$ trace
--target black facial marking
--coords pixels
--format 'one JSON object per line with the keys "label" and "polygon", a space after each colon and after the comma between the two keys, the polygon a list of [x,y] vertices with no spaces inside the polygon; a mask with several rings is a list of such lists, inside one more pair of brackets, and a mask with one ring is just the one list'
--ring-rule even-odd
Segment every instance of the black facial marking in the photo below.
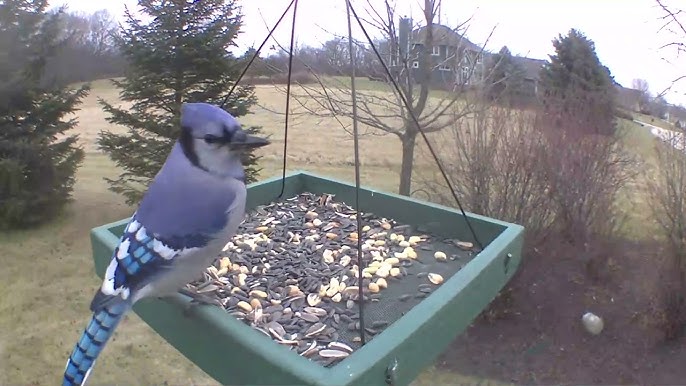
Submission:
{"label": "black facial marking", "polygon": [[210,134],[206,134],[204,138],[205,142],[209,144],[221,143],[223,141],[222,137],[220,137]]}
{"label": "black facial marking", "polygon": [[191,133],[191,129],[187,127],[182,127],[180,136],[179,141],[182,149],[185,155],[192,165],[206,171],[204,167],[199,164],[199,160],[195,150],[193,139],[194,139]]}
{"label": "black facial marking", "polygon": [[223,126],[223,137],[222,137],[226,144],[231,143],[231,142],[233,138],[233,133],[228,130],[230,129],[226,126]]}
{"label": "black facial marking", "polygon": [[215,144],[220,146],[230,144],[233,138],[233,133],[229,132],[227,126],[223,127],[222,135],[220,136],[215,135],[211,134],[206,134],[203,138],[206,143],[211,145]]}

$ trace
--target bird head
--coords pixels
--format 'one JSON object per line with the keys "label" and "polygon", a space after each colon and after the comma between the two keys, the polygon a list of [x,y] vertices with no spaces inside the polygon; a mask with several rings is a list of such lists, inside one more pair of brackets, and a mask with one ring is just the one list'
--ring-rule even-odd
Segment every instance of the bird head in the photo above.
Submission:
{"label": "bird head", "polygon": [[210,173],[220,176],[229,176],[243,179],[244,173],[240,155],[247,150],[270,144],[267,139],[251,135],[244,131],[239,123],[232,115],[216,105],[204,103],[184,103],[181,108],[181,115],[180,119],[181,133],[179,141],[184,153],[192,164]]}

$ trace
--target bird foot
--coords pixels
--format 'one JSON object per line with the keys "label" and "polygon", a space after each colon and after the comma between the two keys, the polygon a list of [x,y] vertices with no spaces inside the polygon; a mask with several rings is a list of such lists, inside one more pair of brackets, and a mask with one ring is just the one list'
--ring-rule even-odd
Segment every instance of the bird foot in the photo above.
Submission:
{"label": "bird foot", "polygon": [[217,306],[223,308],[222,303],[216,299],[200,293],[195,292],[187,288],[181,288],[178,292],[183,295],[187,296],[191,298],[191,300],[185,308],[183,312],[185,316],[189,316],[192,309],[200,305],[206,305]]}

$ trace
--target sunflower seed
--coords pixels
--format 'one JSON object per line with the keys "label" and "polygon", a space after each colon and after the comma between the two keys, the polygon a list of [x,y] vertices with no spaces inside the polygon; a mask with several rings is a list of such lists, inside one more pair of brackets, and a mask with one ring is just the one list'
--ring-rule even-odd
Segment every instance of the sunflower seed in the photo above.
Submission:
{"label": "sunflower seed", "polygon": [[328,358],[344,358],[350,355],[349,354],[349,353],[344,351],[331,349],[325,349],[318,352],[321,357]]}

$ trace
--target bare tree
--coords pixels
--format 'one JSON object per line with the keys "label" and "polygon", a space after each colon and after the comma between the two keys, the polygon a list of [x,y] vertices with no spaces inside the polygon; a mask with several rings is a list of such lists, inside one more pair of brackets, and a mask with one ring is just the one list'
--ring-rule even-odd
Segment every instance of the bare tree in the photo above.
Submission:
{"label": "bare tree", "polygon": [[[656,160],[656,170],[648,170],[646,174],[648,192],[652,202],[651,206],[653,218],[660,226],[661,234],[667,242],[664,270],[665,276],[662,281],[662,306],[663,315],[662,326],[666,339],[675,339],[683,335],[686,324],[686,236],[686,165],[686,155],[684,154],[686,142],[683,132],[679,133],[665,132],[664,136],[658,140],[655,148]],[[668,6],[663,0],[655,0],[664,13],[662,18],[664,23],[659,32],[665,32],[671,35],[671,42],[663,46],[662,50],[675,50],[677,54],[686,53],[686,11]],[[677,82],[686,79],[686,73],[673,81],[671,86],[659,95],[663,95]]]}
{"label": "bare tree", "polygon": [[641,112],[647,111],[649,107],[651,96],[650,90],[648,82],[644,79],[632,79],[632,88],[640,92],[639,101],[639,108]]}
{"label": "bare tree", "polygon": [[638,79],[632,79],[632,88],[641,92],[647,95],[650,95],[649,85],[647,81],[648,80],[636,78]]}
{"label": "bare tree", "polygon": [[[357,90],[358,123],[384,135],[393,134],[400,140],[402,148],[399,194],[410,195],[416,143],[419,129],[410,114],[414,114],[425,133],[435,133],[449,126],[457,111],[459,116],[466,116],[474,110],[475,105],[465,98],[470,90],[475,90],[479,94],[479,80],[483,79],[484,49],[463,38],[465,22],[454,29],[434,23],[438,4],[437,0],[424,0],[421,27],[415,28],[409,18],[396,18],[395,7],[387,0],[383,10],[378,10],[369,4],[366,14],[369,19],[364,21],[383,36],[379,51],[392,74],[392,78],[385,76],[383,80],[390,92]],[[320,79],[320,85],[304,86],[292,96],[311,116],[352,118],[351,92],[349,86],[342,82],[332,86],[331,81]],[[356,42],[355,46],[364,51],[357,54],[360,58],[368,58],[373,53],[368,45]],[[393,82],[399,85],[400,93],[394,88]],[[407,109],[403,99],[411,106],[411,112]],[[367,69],[375,66],[367,62]],[[383,73],[383,69],[369,72]],[[376,59],[376,67],[382,64]],[[437,89],[442,89],[441,93],[433,92]]]}
{"label": "bare tree", "polygon": [[[523,225],[527,233],[527,247],[532,248],[543,242],[551,231],[557,208],[551,189],[545,162],[549,148],[537,124],[537,113],[498,105],[492,101],[483,99],[484,106],[468,117],[459,117],[460,111],[454,111],[457,116],[448,128],[438,135],[437,149],[444,157],[446,169],[452,184],[458,188],[459,195],[466,208],[473,212]],[[435,170],[423,170],[416,173],[415,181],[430,201],[452,206],[453,200],[444,184],[438,177]]]}
{"label": "bare tree", "polygon": [[[621,222],[619,217],[620,209],[614,204],[620,191],[633,176],[634,160],[620,146],[621,136],[605,136],[588,133],[570,124],[570,119],[551,120],[549,114],[539,107],[527,110],[512,109],[483,100],[483,106],[470,115],[460,117],[458,111],[449,128],[440,133],[436,141],[444,158],[448,174],[454,186],[458,187],[460,197],[470,211],[491,217],[524,225],[527,232],[527,248],[537,248],[551,236],[580,247],[584,252],[583,260],[593,270],[593,258],[598,251],[593,244],[598,239],[609,239],[615,236]],[[416,180],[431,200],[450,205],[451,200],[443,183],[438,182],[435,175],[422,171]],[[575,110],[567,114],[583,114],[583,111]]]}
{"label": "bare tree", "polygon": [[580,106],[568,112],[548,111],[537,123],[538,130],[543,133],[547,148],[540,162],[546,165],[551,194],[557,205],[556,228],[566,240],[584,247],[584,253],[591,253],[586,247],[598,238],[607,239],[614,237],[622,224],[620,216],[622,210],[616,204],[619,193],[635,175],[635,158],[622,147],[622,133],[610,136],[589,132],[584,123],[573,120],[572,116],[588,115],[587,110],[598,108],[595,106]]}
{"label": "bare tree", "polygon": [[[663,12],[661,19],[663,23],[657,33],[666,32],[674,37],[668,43],[664,44],[660,49],[674,52],[675,58],[686,53],[686,10],[677,8],[669,4],[664,0],[656,0],[657,5]],[[672,84],[658,95],[664,95],[677,83],[686,80],[686,73],[679,76],[670,83]]]}
{"label": "bare tree", "polygon": [[651,207],[656,214],[655,219],[663,230],[673,251],[683,257],[681,264],[686,269],[686,226],[686,157],[683,153],[686,143],[683,133],[674,133],[665,131],[665,135],[656,146],[657,167],[654,174],[648,179],[649,192],[654,203]]}
{"label": "bare tree", "polygon": [[342,38],[335,38],[325,42],[323,46],[323,55],[327,60],[329,74],[335,73],[335,70],[339,70],[348,66],[349,60],[348,46]]}
{"label": "bare tree", "polygon": [[104,9],[91,14],[71,12],[73,13],[61,13],[60,22],[59,38],[64,42],[56,54],[47,60],[46,73],[46,78],[68,83],[82,81],[90,81],[105,77],[122,75],[126,67],[126,62],[117,50],[115,44],[115,40],[119,34],[118,25],[114,17]]}
{"label": "bare tree", "polygon": [[665,275],[663,279],[662,297],[663,315],[662,326],[666,339],[675,339],[682,335],[682,331],[686,325],[686,279],[686,214],[686,157],[684,153],[686,142],[682,133],[665,132],[665,136],[656,144],[655,152],[657,161],[657,166],[654,173],[649,173],[647,186],[649,195],[652,203],[651,207],[653,218],[660,227],[661,233],[667,242],[667,250],[664,268]]}

